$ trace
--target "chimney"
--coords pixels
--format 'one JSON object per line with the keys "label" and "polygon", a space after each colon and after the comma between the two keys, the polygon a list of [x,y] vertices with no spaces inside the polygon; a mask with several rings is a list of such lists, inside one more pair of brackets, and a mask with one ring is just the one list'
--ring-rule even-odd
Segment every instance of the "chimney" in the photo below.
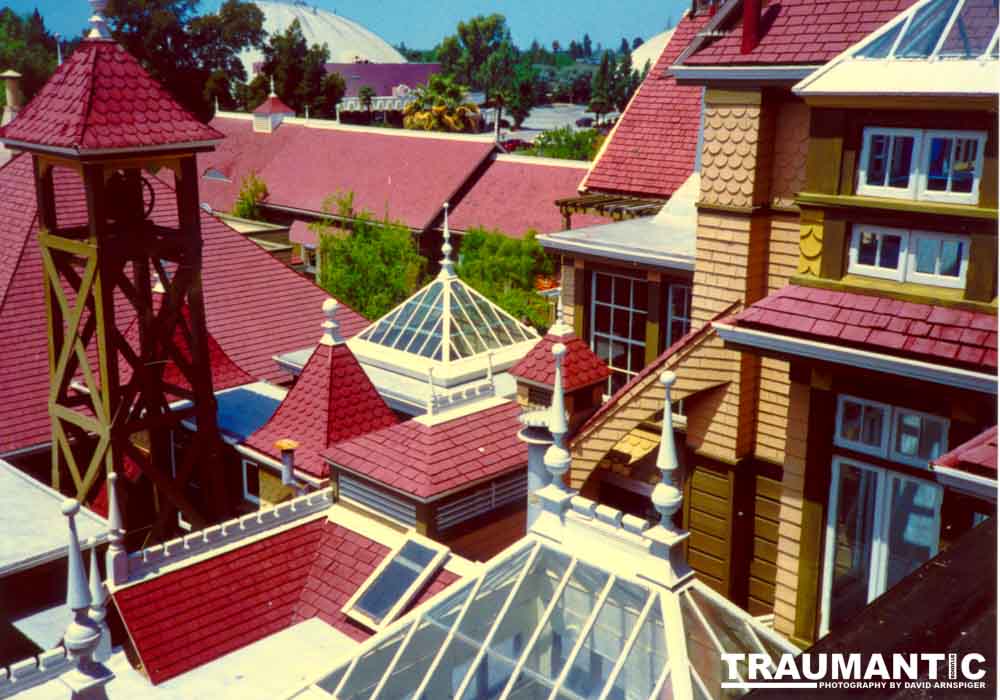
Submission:
{"label": "chimney", "polygon": [[275,449],[279,450],[281,455],[282,467],[281,476],[283,485],[291,488],[295,496],[301,495],[298,484],[295,479],[294,474],[294,458],[295,450],[299,447],[299,443],[292,439],[285,438],[277,441],[274,445]]}
{"label": "chimney", "polygon": [[759,27],[762,3],[761,0],[743,0],[743,13],[741,47],[740,54],[747,54],[752,52],[759,42]]}
{"label": "chimney", "polygon": [[4,78],[6,90],[6,105],[3,112],[2,118],[0,118],[0,125],[5,125],[12,121],[23,105],[23,100],[20,87],[21,74],[13,70],[8,70],[0,74],[0,78]]}

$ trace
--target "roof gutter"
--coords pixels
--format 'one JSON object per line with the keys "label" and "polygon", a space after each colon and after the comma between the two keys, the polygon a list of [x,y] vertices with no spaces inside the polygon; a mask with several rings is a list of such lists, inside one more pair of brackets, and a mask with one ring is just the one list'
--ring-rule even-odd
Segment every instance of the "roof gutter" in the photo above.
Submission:
{"label": "roof gutter", "polygon": [[730,81],[758,83],[763,82],[791,82],[795,83],[807,77],[821,66],[816,65],[802,66],[687,66],[676,64],[668,69],[667,74],[675,77],[678,81],[701,82]]}
{"label": "roof gutter", "polygon": [[626,262],[678,270],[693,271],[695,267],[694,261],[690,256],[655,254],[633,249],[626,251],[603,245],[554,238],[550,235],[539,235],[536,239],[544,249],[557,251],[570,254],[586,254]]}
{"label": "roof gutter", "polygon": [[997,376],[932,363],[890,356],[878,353],[740,327],[721,322],[713,322],[713,328],[725,342],[743,346],[885,373],[988,394],[998,394]]}
{"label": "roof gutter", "polygon": [[997,500],[997,493],[998,483],[996,479],[992,479],[949,467],[932,464],[931,469],[937,476],[941,484],[954,490],[987,500],[995,504]]}

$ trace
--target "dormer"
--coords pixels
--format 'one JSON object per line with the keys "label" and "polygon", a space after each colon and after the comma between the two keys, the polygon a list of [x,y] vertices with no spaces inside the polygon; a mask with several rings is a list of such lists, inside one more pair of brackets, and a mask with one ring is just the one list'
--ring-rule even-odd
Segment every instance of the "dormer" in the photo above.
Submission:
{"label": "dormer", "polygon": [[256,133],[273,133],[280,125],[285,117],[295,117],[295,111],[281,100],[274,91],[274,82],[271,78],[271,91],[268,97],[253,113],[253,128]]}

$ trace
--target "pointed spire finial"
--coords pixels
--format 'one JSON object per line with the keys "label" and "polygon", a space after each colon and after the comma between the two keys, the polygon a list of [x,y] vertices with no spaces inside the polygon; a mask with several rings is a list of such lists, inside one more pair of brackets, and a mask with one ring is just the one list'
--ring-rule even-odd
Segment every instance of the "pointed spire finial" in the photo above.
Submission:
{"label": "pointed spire finial", "polygon": [[653,504],[660,515],[660,526],[671,532],[678,532],[672,521],[673,515],[682,507],[683,495],[676,483],[675,476],[679,466],[674,436],[672,416],[671,388],[677,376],[671,371],[664,371],[659,379],[664,386],[665,392],[661,438],[656,464],[657,469],[661,471],[661,482],[654,487],[652,495]]}
{"label": "pointed spire finial", "polygon": [[106,23],[106,20],[103,14],[107,6],[107,0],[88,0],[93,13],[89,20],[91,28],[87,36],[88,39],[111,39]]}
{"label": "pointed spire finial", "polygon": [[115,585],[121,585],[127,582],[128,576],[127,552],[124,545],[124,530],[122,514],[118,496],[117,481],[118,477],[116,473],[112,472],[107,477],[109,540],[109,546],[106,552],[106,560],[105,564],[108,576]]}
{"label": "pointed spire finial", "polygon": [[450,234],[448,217],[449,213],[449,203],[445,202],[443,205],[444,216],[443,231],[442,257],[441,270],[438,277],[445,278],[453,278],[455,275],[454,268],[454,264],[451,258],[451,254],[453,249],[450,240]]}
{"label": "pointed spire finial", "polygon": [[565,316],[562,292],[557,300],[557,306],[555,322],[549,330],[549,334],[559,337],[569,336],[574,334],[574,328],[565,322]]}
{"label": "pointed spire finial", "polygon": [[331,346],[342,343],[344,339],[340,336],[339,329],[339,323],[336,319],[336,314],[339,304],[334,298],[327,298],[322,305],[322,310],[326,317],[322,324],[324,332],[319,344]]}
{"label": "pointed spire finial", "polygon": [[67,650],[76,657],[88,657],[99,642],[100,633],[89,619],[89,610],[92,600],[85,572],[82,554],[75,521],[75,517],[79,510],[79,503],[74,499],[66,499],[62,506],[62,513],[67,517],[69,533],[67,553],[67,606],[74,612],[74,618],[67,628],[64,638]]}
{"label": "pointed spire finial", "polygon": [[565,412],[565,406],[562,377],[562,361],[567,348],[561,343],[556,343],[551,350],[555,358],[555,376],[552,401],[549,419],[549,430],[553,437],[553,444],[545,451],[544,462],[546,468],[552,476],[552,483],[562,490],[567,490],[562,478],[571,465],[571,455],[563,444],[568,428]]}
{"label": "pointed spire finial", "polygon": [[214,114],[217,115],[220,111],[218,96],[215,96],[214,101]]}
{"label": "pointed spire finial", "polygon": [[107,588],[101,576],[97,550],[95,546],[91,551],[89,583],[92,602],[89,613],[89,617],[100,630],[100,640],[93,654],[94,660],[98,662],[107,661],[111,655],[111,640],[110,631],[106,621],[107,614],[106,609],[106,603],[108,596]]}
{"label": "pointed spire finial", "polygon": [[273,74],[270,78],[270,90],[269,97],[273,98],[277,97],[275,89],[274,76],[273,78]]}

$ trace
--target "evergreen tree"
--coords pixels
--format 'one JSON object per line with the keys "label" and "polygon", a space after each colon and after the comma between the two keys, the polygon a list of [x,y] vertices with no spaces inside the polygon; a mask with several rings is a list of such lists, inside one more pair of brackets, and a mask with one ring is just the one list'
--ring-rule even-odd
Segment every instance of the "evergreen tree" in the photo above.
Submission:
{"label": "evergreen tree", "polygon": [[622,37],[618,52],[620,55],[624,55],[629,54],[631,50],[628,40],[624,37]]}
{"label": "evergreen tree", "polygon": [[636,36],[633,40],[632,45],[632,50],[637,49],[644,44],[644,40],[640,37]]}
{"label": "evergreen tree", "polygon": [[601,117],[613,110],[615,70],[612,66],[610,52],[603,54],[599,69],[594,73],[591,84],[591,96],[588,109],[597,115],[597,120],[600,124]]}
{"label": "evergreen tree", "polygon": [[311,116],[331,116],[335,114],[337,103],[344,95],[344,82],[342,76],[332,77],[327,75],[325,65],[329,60],[329,51],[326,45],[308,46],[300,24],[296,18],[284,32],[273,34],[264,49],[264,59],[260,74],[250,85],[248,110],[254,108],[265,99],[269,91],[270,77],[274,79],[275,91],[279,98],[299,114],[303,114],[308,105]]}
{"label": "evergreen tree", "polygon": [[589,58],[593,55],[593,49],[591,39],[588,34],[585,33],[583,38],[582,49],[582,57]]}
{"label": "evergreen tree", "polygon": [[[56,68],[56,40],[45,27],[43,19],[37,10],[23,18],[5,6],[0,12],[0,65],[5,69],[14,69],[22,75],[21,88],[24,99],[29,101],[48,79]],[[5,96],[4,91],[0,88],[0,104],[4,104]]]}

